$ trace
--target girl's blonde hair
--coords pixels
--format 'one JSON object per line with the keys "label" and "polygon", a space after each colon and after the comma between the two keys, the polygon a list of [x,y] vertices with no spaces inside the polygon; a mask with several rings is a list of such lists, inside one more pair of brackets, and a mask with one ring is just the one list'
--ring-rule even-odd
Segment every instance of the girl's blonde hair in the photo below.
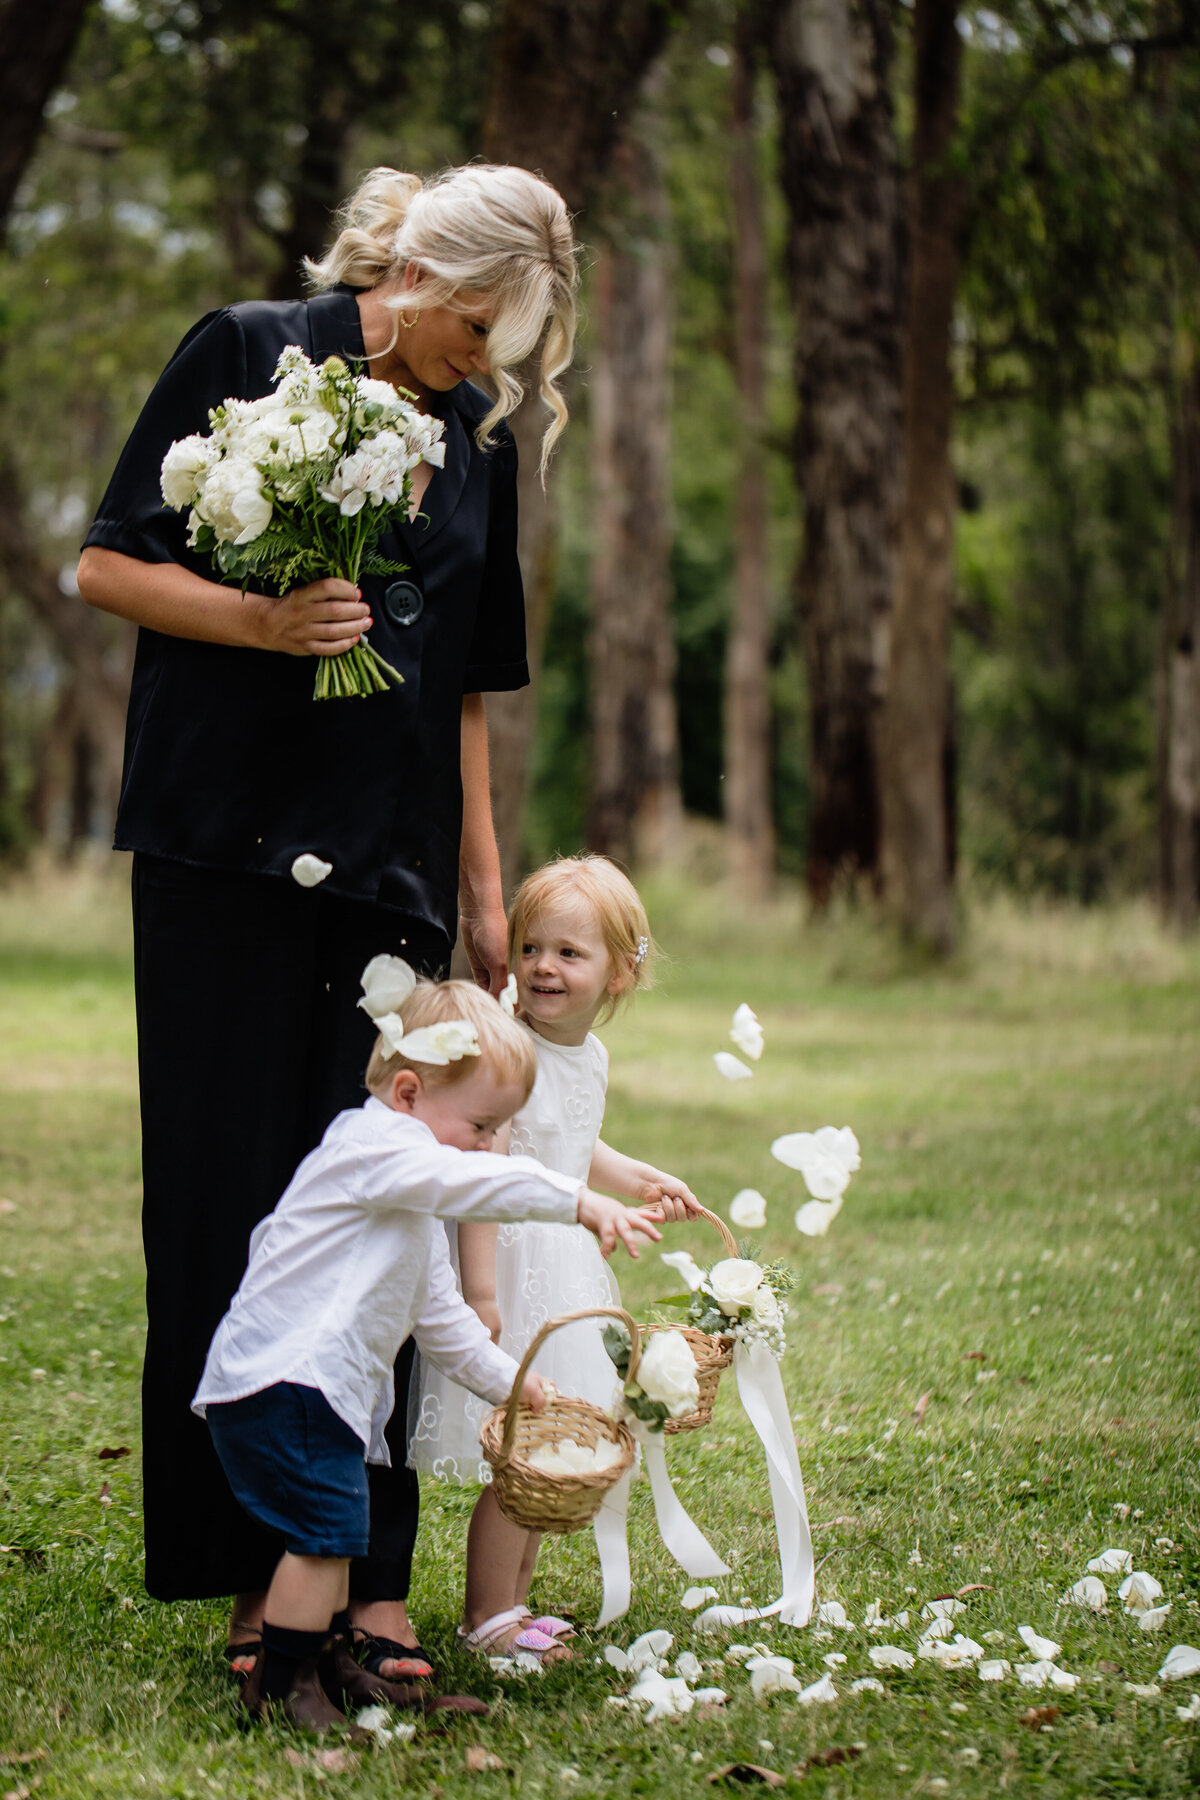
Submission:
{"label": "girl's blonde hair", "polygon": [[608,951],[614,974],[625,977],[620,990],[607,998],[596,1017],[601,1023],[612,1015],[619,1001],[637,989],[652,986],[652,962],[655,952],[644,907],[630,879],[605,856],[586,853],[581,856],[556,858],[529,875],[516,891],[509,914],[507,955],[510,969],[515,969],[530,931],[553,906],[577,904],[595,919]]}
{"label": "girl's blonde hair", "polygon": [[381,1036],[376,1039],[366,1071],[366,1087],[373,1095],[382,1096],[397,1073],[405,1068],[417,1072],[426,1088],[444,1087],[464,1079],[485,1065],[501,1080],[524,1085],[524,1100],[532,1090],[537,1072],[536,1052],[528,1034],[503,1012],[496,1000],[472,983],[458,980],[438,982],[422,978],[398,1009],[406,1033],[431,1025],[462,1019],[475,1025],[481,1049],[480,1057],[467,1057],[442,1065],[407,1059],[402,1052],[390,1053]]}
{"label": "girl's blonde hair", "polygon": [[[485,296],[495,310],[487,335],[487,355],[499,398],[475,432],[480,448],[490,447],[492,428],[518,406],[524,389],[510,371],[532,355],[545,329],[540,362],[539,393],[552,415],[542,441],[541,468],[544,477],[551,449],[566,426],[568,411],[557,381],[572,360],[576,321],[577,252],[565,202],[548,182],[520,167],[474,164],[447,170],[430,181],[386,167],[371,169],[339,212],[340,234],[322,261],[304,260],[308,280],[318,289],[342,282],[364,290],[401,277],[410,263],[418,263],[424,274],[420,304],[456,306],[463,293]],[[418,309],[412,297],[396,295],[385,302],[394,311]]]}

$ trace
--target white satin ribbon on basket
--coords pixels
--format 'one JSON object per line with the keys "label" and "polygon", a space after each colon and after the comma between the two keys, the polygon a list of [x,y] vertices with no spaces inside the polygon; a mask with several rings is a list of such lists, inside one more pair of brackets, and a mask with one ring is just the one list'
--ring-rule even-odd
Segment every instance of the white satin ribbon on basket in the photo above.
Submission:
{"label": "white satin ribbon on basket", "polygon": [[762,1443],[766,1457],[781,1568],[782,1591],[778,1600],[760,1609],[713,1605],[698,1616],[697,1626],[714,1630],[773,1615],[792,1626],[807,1626],[812,1614],[815,1596],[814,1562],[804,1486],[779,1366],[764,1342],[735,1344],[734,1367],[741,1402]]}
{"label": "white satin ribbon on basket", "polygon": [[[667,1471],[662,1434],[641,1428],[634,1431],[643,1453],[660,1537],[672,1557],[686,1573],[694,1577],[726,1575],[731,1572],[684,1508],[673,1487]],[[632,1594],[626,1518],[632,1470],[607,1493],[593,1524],[603,1583],[602,1607],[596,1623],[599,1629],[627,1613]]]}

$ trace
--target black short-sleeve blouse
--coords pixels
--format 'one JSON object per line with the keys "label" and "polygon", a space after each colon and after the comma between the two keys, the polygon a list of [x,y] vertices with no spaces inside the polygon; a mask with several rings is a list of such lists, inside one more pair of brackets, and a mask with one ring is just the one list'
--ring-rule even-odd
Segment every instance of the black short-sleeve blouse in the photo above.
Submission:
{"label": "black short-sleeve blouse", "polygon": [[[334,865],[326,887],[428,919],[454,938],[461,824],[460,721],[464,693],[515,689],[528,683],[522,587],[516,552],[516,448],[506,426],[497,428],[495,450],[480,452],[473,431],[491,403],[466,382],[444,398],[446,466],[434,472],[422,503],[424,517],[383,542],[383,553],[404,561],[424,605],[385,607],[386,579],[363,578],[374,621],[370,642],[404,677],[404,685],[365,699],[313,702],[314,660],[138,631],[115,846],[206,866],[287,877],[296,854],[312,851]],[[186,548],[186,517],[165,507],[158,485],[162,459],[171,441],[209,428],[208,411],[229,396],[256,398],[269,391],[279,352],[294,342],[318,363],[331,353],[361,359],[364,349],[354,291],[342,286],[305,302],[248,302],[208,315],[185,338],[147,400],[85,542],[149,562],[175,561],[212,579],[212,565]]]}

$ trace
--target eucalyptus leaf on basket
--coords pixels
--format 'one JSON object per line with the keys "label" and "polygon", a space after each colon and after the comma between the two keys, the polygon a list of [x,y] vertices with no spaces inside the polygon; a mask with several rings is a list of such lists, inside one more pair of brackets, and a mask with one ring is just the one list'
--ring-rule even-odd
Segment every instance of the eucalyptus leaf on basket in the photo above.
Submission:
{"label": "eucalyptus leaf on basket", "polygon": [[[244,595],[252,578],[283,593],[326,577],[358,583],[362,575],[400,574],[407,565],[381,556],[376,548],[384,533],[408,518],[412,491],[411,472],[421,461],[440,468],[444,463],[443,422],[419,413],[411,397],[387,383],[354,374],[342,358],[330,357],[317,368],[297,345],[282,351],[274,374],[275,392],[256,400],[227,399],[210,413],[211,432],[176,440],[165,454],[160,477],[164,501],[177,512],[189,508],[189,547],[211,556],[220,574],[240,581]],[[363,696],[383,691],[404,678],[369,646],[365,635],[347,652],[318,659],[314,699]]]}

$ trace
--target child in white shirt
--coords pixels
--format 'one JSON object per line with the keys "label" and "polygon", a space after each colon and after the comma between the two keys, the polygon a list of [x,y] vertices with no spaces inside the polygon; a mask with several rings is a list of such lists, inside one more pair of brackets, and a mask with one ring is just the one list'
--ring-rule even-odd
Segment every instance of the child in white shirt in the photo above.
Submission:
{"label": "child in white shirt", "polygon": [[[389,1461],[383,1430],[393,1406],[392,1367],[410,1331],[428,1360],[493,1403],[507,1398],[517,1367],[457,1293],[440,1219],[576,1221],[595,1233],[606,1255],[620,1242],[636,1257],[636,1234],[656,1240],[661,1235],[643,1214],[529,1162],[489,1154],[497,1133],[530,1095],[537,1063],[526,1033],[471,984],[420,982],[385,1019],[366,1074],[370,1096],[361,1109],[340,1113],[251,1239],[247,1272],[213,1339],[192,1410],[206,1417],[233,1492],[252,1517],[279,1532],[285,1548],[267,1595],[261,1653],[243,1692],[243,1704],[254,1717],[275,1706],[294,1724],[320,1730],[345,1721],[329,1694],[356,1696],[357,1665],[346,1647],[349,1560],[366,1552],[368,1527],[365,1461]],[[536,1408],[545,1403],[539,1379],[531,1375],[521,1397]]]}

